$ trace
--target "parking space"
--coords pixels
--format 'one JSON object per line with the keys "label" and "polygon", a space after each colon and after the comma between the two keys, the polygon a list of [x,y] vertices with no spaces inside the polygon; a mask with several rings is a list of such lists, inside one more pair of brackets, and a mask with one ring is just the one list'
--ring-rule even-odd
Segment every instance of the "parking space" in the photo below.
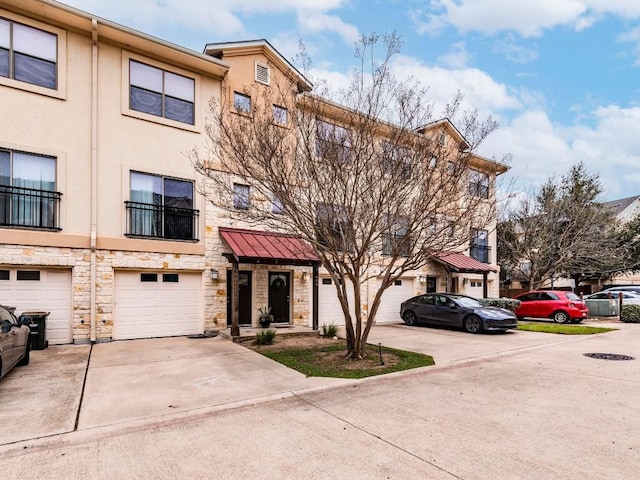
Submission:
{"label": "parking space", "polygon": [[0,383],[0,444],[8,444],[23,440],[48,436],[73,431],[82,394],[82,390],[90,349],[90,345],[66,345],[50,347],[44,350],[35,350],[31,352],[29,366],[15,367]]}
{"label": "parking space", "polygon": [[[290,396],[315,389],[349,384],[360,381],[328,378],[309,378],[240,345],[220,337],[202,338],[173,337],[168,338],[122,341],[93,345],[65,345],[32,352],[30,365],[13,369],[0,383],[0,445],[69,432],[194,412],[210,408],[224,408]],[[632,338],[637,338],[638,325],[614,324],[623,331],[587,337],[558,335],[521,331],[473,335],[463,331],[392,324],[373,327],[369,337],[371,343],[433,355],[436,363],[434,370],[458,364],[528,352],[526,357],[515,356],[514,362],[529,362],[532,357],[542,365],[574,365],[582,374],[592,369],[595,375],[604,365],[592,360],[576,362],[575,358],[549,357],[547,346],[573,342],[581,350],[608,351],[637,354]],[[621,376],[639,377],[636,361],[620,369]],[[627,335],[626,329],[635,329],[635,336]]]}

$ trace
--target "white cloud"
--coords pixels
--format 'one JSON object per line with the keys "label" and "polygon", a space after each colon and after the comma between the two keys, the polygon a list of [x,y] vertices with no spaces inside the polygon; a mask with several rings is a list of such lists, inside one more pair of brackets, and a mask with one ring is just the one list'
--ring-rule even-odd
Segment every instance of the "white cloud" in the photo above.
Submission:
{"label": "white cloud", "polygon": [[466,46],[464,42],[458,42],[451,45],[449,52],[439,57],[438,59],[440,63],[449,67],[456,68],[461,68],[466,67],[468,63],[470,58],[470,53],[466,50]]}
{"label": "white cloud", "polygon": [[420,81],[424,86],[429,87],[429,100],[433,101],[435,106],[434,110],[436,117],[441,113],[446,103],[451,101],[458,91],[464,94],[464,108],[478,109],[484,115],[497,115],[504,111],[522,108],[522,103],[505,85],[497,82],[484,72],[474,68],[463,68],[449,69],[427,65],[414,58],[401,55],[395,59],[392,67],[395,74],[399,79],[412,77]]}
{"label": "white cloud", "polygon": [[564,126],[552,124],[545,112],[541,110],[524,112],[508,124],[489,137],[482,146],[480,153],[489,157],[509,153],[513,154],[512,168],[505,178],[516,180],[523,187],[522,179],[526,177],[526,186],[533,187],[538,186],[550,177],[562,174],[579,161],[583,161],[591,173],[599,175],[604,189],[603,198],[609,199],[622,198],[640,193],[640,138],[637,134],[637,126],[640,121],[640,108],[622,108],[618,106],[599,107],[590,115],[594,122],[592,126],[582,125]]}
{"label": "white cloud", "polygon": [[494,51],[501,53],[508,59],[516,63],[523,64],[531,62],[538,58],[538,51],[536,46],[527,46],[527,47],[520,45],[510,35],[505,38],[501,38],[500,41],[497,41],[494,47]]}
{"label": "white cloud", "polygon": [[433,0],[430,10],[414,11],[412,17],[416,28],[419,33],[439,32],[448,24],[463,32],[475,31],[490,35],[505,31],[511,31],[525,37],[539,36],[545,29],[549,29],[562,25],[570,25],[578,31],[588,27],[606,15],[613,15],[628,19],[640,19],[640,3],[636,0],[543,0],[525,1],[503,0]]}
{"label": "white cloud", "polygon": [[146,32],[162,32],[161,37],[166,38],[166,30],[178,30],[184,32],[198,31],[202,34],[222,38],[228,36],[237,36],[245,33],[245,28],[241,19],[241,15],[255,15],[275,13],[289,13],[315,32],[327,31],[338,34],[347,41],[352,42],[357,36],[357,29],[326,13],[343,6],[349,0],[215,0],[136,0],[133,8],[130,0],[63,0],[69,5]]}
{"label": "white cloud", "polygon": [[345,43],[353,44],[359,40],[360,34],[357,27],[344,23],[339,17],[320,13],[301,12],[298,17],[299,28],[303,34],[330,32],[336,33],[342,38]]}

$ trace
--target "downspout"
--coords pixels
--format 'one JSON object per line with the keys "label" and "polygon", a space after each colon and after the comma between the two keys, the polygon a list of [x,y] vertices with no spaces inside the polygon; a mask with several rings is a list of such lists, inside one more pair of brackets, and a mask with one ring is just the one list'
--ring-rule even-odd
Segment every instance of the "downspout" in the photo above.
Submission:
{"label": "downspout", "polygon": [[92,50],[91,105],[91,230],[90,247],[91,251],[90,258],[90,342],[95,344],[96,340],[97,321],[96,314],[96,279],[97,275],[96,256],[97,232],[97,142],[98,112],[97,110],[98,102],[98,19],[92,18]]}

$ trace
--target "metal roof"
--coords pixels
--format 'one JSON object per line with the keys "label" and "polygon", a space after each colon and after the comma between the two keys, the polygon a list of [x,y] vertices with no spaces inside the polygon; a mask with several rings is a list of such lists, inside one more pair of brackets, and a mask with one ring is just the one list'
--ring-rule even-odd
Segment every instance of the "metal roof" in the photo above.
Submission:
{"label": "metal roof", "polygon": [[474,259],[462,253],[449,251],[440,252],[434,253],[434,259],[455,271],[465,273],[475,273],[496,272],[497,270],[492,266]]}
{"label": "metal roof", "polygon": [[294,265],[311,265],[320,263],[312,247],[301,239],[289,234],[220,227],[219,231],[222,237],[232,250],[235,260],[239,263],[252,263]]}

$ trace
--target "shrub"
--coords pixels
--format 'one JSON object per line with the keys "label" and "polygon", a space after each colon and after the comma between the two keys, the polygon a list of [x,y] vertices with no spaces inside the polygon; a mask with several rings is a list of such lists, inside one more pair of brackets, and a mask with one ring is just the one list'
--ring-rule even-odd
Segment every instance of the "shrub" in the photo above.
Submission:
{"label": "shrub", "polygon": [[322,336],[325,337],[332,338],[337,335],[338,331],[338,326],[334,325],[336,324],[330,323],[332,324],[323,324],[322,327]]}
{"label": "shrub", "polygon": [[255,345],[269,345],[273,344],[275,338],[276,330],[272,328],[263,329],[256,333]]}
{"label": "shrub", "polygon": [[484,298],[479,300],[486,306],[493,306],[507,309],[513,311],[519,307],[521,302],[519,300],[507,298]]}
{"label": "shrub", "polygon": [[634,323],[640,323],[640,305],[630,304],[623,304],[622,306],[620,318],[621,322]]}

